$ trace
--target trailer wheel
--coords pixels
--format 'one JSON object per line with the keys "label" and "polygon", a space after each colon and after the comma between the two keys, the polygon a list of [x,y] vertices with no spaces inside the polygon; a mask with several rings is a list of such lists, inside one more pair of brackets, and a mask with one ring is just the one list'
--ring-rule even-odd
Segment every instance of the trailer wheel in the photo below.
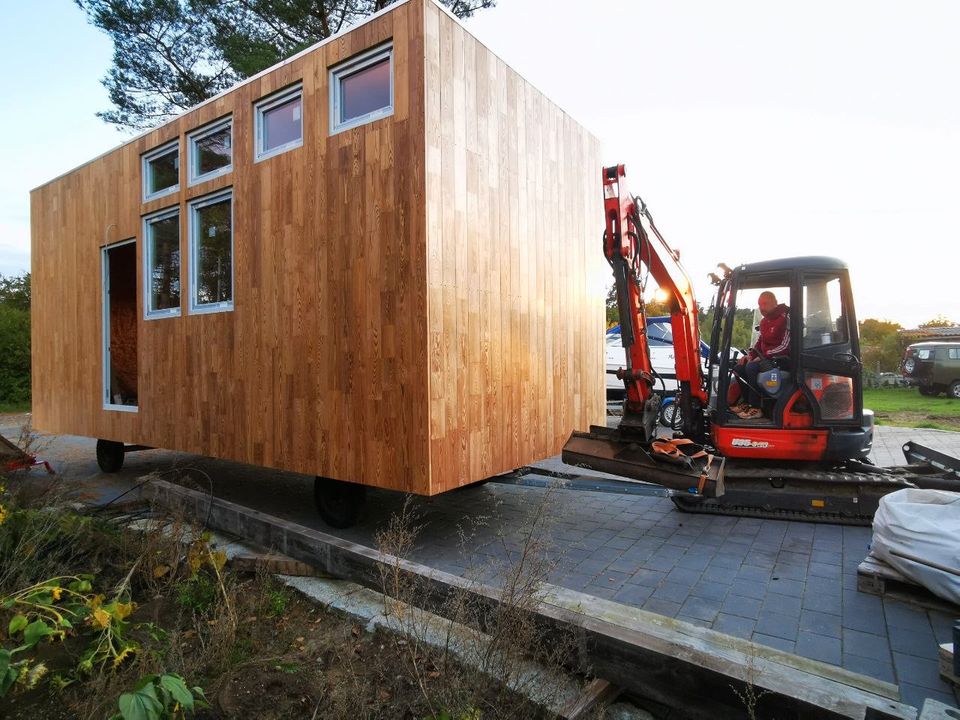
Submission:
{"label": "trailer wheel", "polygon": [[950,386],[949,393],[952,398],[956,399],[960,399],[960,381],[954,381]]}
{"label": "trailer wheel", "polygon": [[314,487],[314,496],[317,509],[323,520],[333,528],[341,529],[348,528],[356,524],[365,499],[366,490],[365,486],[324,477],[316,476]]}
{"label": "trailer wheel", "polygon": [[98,465],[101,471],[108,473],[114,473],[120,470],[123,466],[125,454],[124,443],[121,442],[98,439],[96,447],[96,456]]}
{"label": "trailer wheel", "polygon": [[676,430],[681,430],[683,423],[682,412],[677,401],[666,405],[662,406],[659,413],[659,421],[662,426]]}

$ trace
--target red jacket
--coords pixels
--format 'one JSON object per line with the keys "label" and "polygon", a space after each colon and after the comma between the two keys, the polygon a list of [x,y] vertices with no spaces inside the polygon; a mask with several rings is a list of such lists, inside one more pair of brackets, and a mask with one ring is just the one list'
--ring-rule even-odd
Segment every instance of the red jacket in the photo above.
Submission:
{"label": "red jacket", "polygon": [[772,311],[761,319],[759,329],[759,336],[755,345],[750,351],[750,358],[762,357],[769,359],[775,357],[788,355],[790,351],[790,330],[789,307],[781,303]]}

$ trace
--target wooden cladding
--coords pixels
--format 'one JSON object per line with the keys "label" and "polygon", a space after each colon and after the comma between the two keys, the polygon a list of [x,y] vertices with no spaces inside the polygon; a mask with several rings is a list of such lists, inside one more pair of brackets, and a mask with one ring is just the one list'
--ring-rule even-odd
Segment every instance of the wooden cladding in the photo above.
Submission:
{"label": "wooden cladding", "polygon": [[[557,452],[571,430],[602,422],[604,414],[600,161],[597,141],[474,39],[432,0],[408,0],[36,190],[32,194],[34,422],[40,429],[149,445],[423,494],[442,492]],[[135,236],[138,272],[144,273],[143,217],[167,209],[179,209],[179,316],[145,320],[145,292],[138,293],[136,327],[138,413],[104,410],[100,247]],[[191,313],[190,214],[193,201],[232,189],[232,312]],[[392,46],[393,113],[331,135],[330,68],[387,42]],[[254,160],[257,103],[300,84],[303,144]],[[229,116],[232,121],[232,170],[189,184],[187,135]],[[141,183],[142,155],[173,141],[181,149],[177,191],[144,203]]]}

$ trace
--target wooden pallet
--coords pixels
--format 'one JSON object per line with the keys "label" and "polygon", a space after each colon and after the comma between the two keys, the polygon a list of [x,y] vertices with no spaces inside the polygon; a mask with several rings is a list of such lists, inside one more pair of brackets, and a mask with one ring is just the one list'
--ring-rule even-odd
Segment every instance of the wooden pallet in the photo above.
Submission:
{"label": "wooden pallet", "polygon": [[952,642],[946,642],[939,645],[939,670],[941,678],[950,683],[956,686],[960,686],[960,679],[953,672],[954,647]]}
{"label": "wooden pallet", "polygon": [[893,599],[918,607],[956,614],[958,607],[936,596],[923,586],[906,577],[896,569],[871,553],[858,565],[858,591]]}

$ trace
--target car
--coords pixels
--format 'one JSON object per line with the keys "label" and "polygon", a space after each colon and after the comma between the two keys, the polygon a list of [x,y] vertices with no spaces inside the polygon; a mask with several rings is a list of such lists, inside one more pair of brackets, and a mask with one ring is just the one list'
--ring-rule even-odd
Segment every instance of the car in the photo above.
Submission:
{"label": "car", "polygon": [[[669,316],[648,317],[646,322],[648,345],[650,349],[651,362],[656,375],[655,391],[667,397],[677,394],[677,385],[672,330]],[[618,369],[624,367],[626,360],[619,325],[609,328],[606,334],[606,388],[608,398],[621,397],[625,394],[624,384],[616,375]],[[709,353],[709,346],[701,340],[701,357],[706,358]]]}
{"label": "car", "polygon": [[927,341],[913,344],[906,348],[900,371],[905,380],[911,385],[917,386],[921,395],[930,396],[946,393],[951,398],[960,399],[960,342],[945,342]]}

